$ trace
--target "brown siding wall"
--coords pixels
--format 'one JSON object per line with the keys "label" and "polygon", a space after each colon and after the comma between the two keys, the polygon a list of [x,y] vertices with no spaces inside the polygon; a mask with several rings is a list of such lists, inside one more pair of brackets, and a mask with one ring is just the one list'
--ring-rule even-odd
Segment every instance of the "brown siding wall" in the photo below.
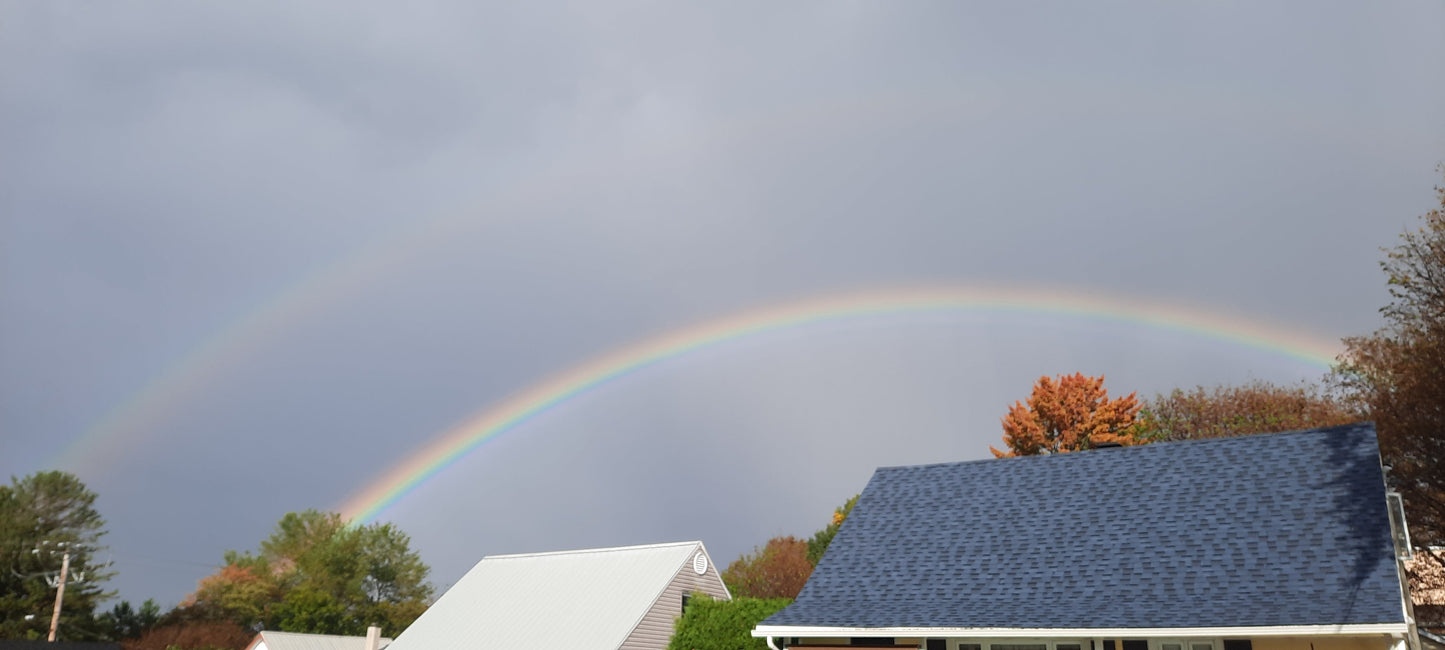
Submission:
{"label": "brown siding wall", "polygon": [[1303,637],[1257,637],[1252,639],[1252,650],[1388,650],[1394,643],[1393,639],[1386,635],[1376,636],[1345,637],[1337,636]]}
{"label": "brown siding wall", "polygon": [[691,558],[695,556],[695,551],[680,569],[669,585],[621,646],[621,650],[660,650],[665,649],[672,634],[675,620],[681,615],[682,596],[695,591],[705,593],[717,599],[729,598],[723,587],[716,567],[709,556],[707,573],[700,575],[694,572]]}

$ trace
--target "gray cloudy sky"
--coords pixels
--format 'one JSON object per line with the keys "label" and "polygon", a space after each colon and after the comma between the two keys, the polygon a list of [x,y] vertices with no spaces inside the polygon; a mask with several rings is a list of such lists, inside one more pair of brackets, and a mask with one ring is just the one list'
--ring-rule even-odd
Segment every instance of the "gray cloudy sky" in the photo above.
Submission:
{"label": "gray cloudy sky", "polygon": [[[441,430],[545,377],[624,344],[761,305],[879,287],[1032,285],[1190,305],[1331,339],[1373,330],[1385,297],[1378,252],[1431,206],[1445,149],[1445,6],[1437,2],[1351,3],[678,3],[78,3],[0,1],[0,474],[18,475],[53,467],[74,471],[100,494],[122,598],[177,603],[228,549],[253,548],[287,510],[333,508]],[[985,313],[866,319],[724,346],[643,371],[572,401],[470,455],[383,515],[408,531],[444,586],[486,554],[702,538],[721,563],[776,534],[810,534],[878,465],[981,458],[999,435],[998,419],[1041,373],[1104,373],[1116,393],[1235,381],[1316,379],[1320,370],[1269,352],[1140,326],[1057,316]]]}

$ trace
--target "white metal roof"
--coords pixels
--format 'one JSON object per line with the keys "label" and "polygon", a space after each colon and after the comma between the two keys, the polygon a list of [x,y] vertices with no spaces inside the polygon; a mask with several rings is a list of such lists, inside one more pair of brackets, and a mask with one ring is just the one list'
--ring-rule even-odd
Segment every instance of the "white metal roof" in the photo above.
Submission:
{"label": "white metal roof", "polygon": [[399,637],[388,650],[442,650],[486,648],[553,647],[574,650],[613,650],[619,647],[685,564],[690,569],[695,552],[707,552],[700,541],[530,554],[489,556],[482,559]]}
{"label": "white metal roof", "polygon": [[[345,636],[267,631],[261,631],[248,647],[251,650],[364,650],[366,645],[366,636]],[[387,648],[393,639],[382,637],[378,648]]]}

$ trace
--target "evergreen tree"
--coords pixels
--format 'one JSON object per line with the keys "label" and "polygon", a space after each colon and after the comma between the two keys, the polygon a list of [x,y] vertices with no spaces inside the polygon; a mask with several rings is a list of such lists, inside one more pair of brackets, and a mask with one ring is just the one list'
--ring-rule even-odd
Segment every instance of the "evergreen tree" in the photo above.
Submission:
{"label": "evergreen tree", "polygon": [[105,521],[94,508],[96,497],[75,475],[58,471],[42,471],[11,481],[11,485],[0,485],[0,638],[41,639],[47,637],[57,590],[50,582],[58,579],[65,552],[69,552],[69,571],[56,638],[66,640],[93,640],[106,635],[93,617],[98,602],[112,596],[102,586],[114,573],[96,557],[105,550],[98,542],[105,534]]}

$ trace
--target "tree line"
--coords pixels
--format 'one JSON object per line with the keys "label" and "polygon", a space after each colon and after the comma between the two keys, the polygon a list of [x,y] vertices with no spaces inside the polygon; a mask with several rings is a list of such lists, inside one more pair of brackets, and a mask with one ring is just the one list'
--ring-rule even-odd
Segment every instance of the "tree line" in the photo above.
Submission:
{"label": "tree line", "polygon": [[62,554],[68,551],[67,582],[56,637],[71,641],[120,641],[127,650],[214,650],[244,648],[261,629],[328,634],[363,635],[369,625],[381,626],[384,635],[396,636],[429,606],[435,592],[427,579],[430,569],[410,547],[410,538],[390,523],[348,527],[339,514],[311,510],[285,515],[255,552],[226,551],[222,566],[199,582],[197,590],[177,606],[164,613],[153,599],[136,606],[123,600],[106,611],[97,611],[100,603],[116,595],[102,586],[114,573],[103,558],[105,522],[93,506],[97,496],[72,474],[43,470],[0,487],[0,639],[43,639],[48,636]]}

